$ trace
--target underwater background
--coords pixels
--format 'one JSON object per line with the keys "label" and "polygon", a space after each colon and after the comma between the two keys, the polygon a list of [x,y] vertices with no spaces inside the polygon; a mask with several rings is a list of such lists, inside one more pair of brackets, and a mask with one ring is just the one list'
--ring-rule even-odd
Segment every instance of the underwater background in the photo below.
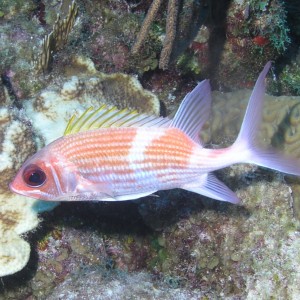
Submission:
{"label": "underwater background", "polygon": [[104,103],[145,113],[166,116],[175,112],[184,97],[201,80],[209,77],[213,91],[213,104],[211,117],[201,136],[209,148],[229,146],[237,136],[251,91],[258,75],[267,61],[273,60],[273,67],[268,77],[267,92],[262,124],[258,136],[263,146],[271,145],[287,155],[300,159],[300,10],[298,1],[219,0],[80,0],[72,1],[48,0],[0,0],[0,7],[0,280],[0,299],[269,299],[300,299],[300,183],[298,178],[250,165],[236,165],[217,172],[217,176],[237,194],[241,201],[239,206],[213,200],[182,190],[161,191],[142,199],[120,202],[92,202],[48,203],[14,195],[8,190],[8,185],[24,161],[36,151],[62,135],[69,119],[75,111],[83,111],[92,105],[96,107]]}

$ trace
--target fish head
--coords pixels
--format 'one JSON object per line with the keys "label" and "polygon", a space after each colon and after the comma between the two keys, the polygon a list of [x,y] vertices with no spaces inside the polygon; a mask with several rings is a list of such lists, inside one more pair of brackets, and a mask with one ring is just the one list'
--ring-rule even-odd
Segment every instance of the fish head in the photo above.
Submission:
{"label": "fish head", "polygon": [[28,159],[22,166],[17,173],[14,179],[9,185],[10,190],[15,193],[40,200],[55,201],[65,193],[62,189],[62,179],[63,174],[62,169],[63,169],[62,162],[58,158],[53,155],[51,156],[44,148]]}

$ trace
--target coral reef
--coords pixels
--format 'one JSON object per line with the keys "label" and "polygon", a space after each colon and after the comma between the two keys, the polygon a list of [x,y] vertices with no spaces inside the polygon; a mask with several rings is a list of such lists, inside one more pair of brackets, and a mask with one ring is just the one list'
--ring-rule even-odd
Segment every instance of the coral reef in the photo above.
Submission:
{"label": "coral reef", "polygon": [[7,193],[5,194],[1,193],[0,198],[0,277],[16,273],[25,267],[29,259],[30,253],[30,247],[29,242],[20,237],[20,236],[37,227],[39,220],[37,214],[52,209],[58,204],[54,203],[45,203],[31,199],[27,199],[23,197],[15,195],[11,195]]}
{"label": "coral reef", "polygon": [[[37,245],[39,256],[39,263],[36,275],[30,282],[30,288],[26,290],[26,295],[35,298],[53,299],[61,292],[88,298],[88,293],[97,290],[104,297],[109,289],[113,295],[119,295],[120,286],[114,285],[132,282],[136,276],[147,276],[135,286],[134,292],[145,291],[151,300],[159,292],[150,288],[154,284],[161,294],[162,299],[168,299],[164,292],[176,292],[192,296],[201,295],[209,299],[218,297],[241,298],[251,297],[266,298],[271,296],[282,297],[286,295],[294,299],[300,291],[297,283],[299,279],[299,222],[294,219],[291,204],[293,200],[291,189],[283,182],[282,177],[257,170],[254,177],[251,167],[236,166],[225,172],[218,173],[230,186],[235,186],[238,195],[242,200],[243,206],[235,206],[200,198],[191,193],[182,192],[181,199],[176,194],[144,199],[137,202],[115,203],[65,203],[45,216],[43,227],[48,228],[47,235],[42,235]],[[146,200],[151,207],[156,206],[157,211],[164,220],[170,219],[156,232],[145,229],[139,216],[136,206],[144,205]],[[153,210],[143,206],[143,219],[153,220]],[[6,292],[5,299],[15,299],[16,295],[11,297]]]}
{"label": "coral reef", "polygon": [[35,8],[35,4],[34,1],[27,1],[25,4],[23,1],[17,0],[9,1],[3,0],[5,1],[1,1],[0,6],[0,17],[6,19],[4,20],[9,20],[15,17],[19,14],[22,13],[26,12]]}
{"label": "coral reef", "polygon": [[[153,94],[148,91],[144,90],[138,80],[134,77],[125,74],[117,73],[109,75],[96,71],[91,61],[81,57],[73,57],[73,64],[69,66],[65,71],[68,75],[63,81],[53,85],[47,89],[43,90],[37,97],[23,101],[25,110],[32,120],[32,125],[36,133],[40,134],[47,144],[63,134],[67,122],[75,111],[82,112],[90,106],[98,107],[102,104],[114,105],[120,108],[126,108],[150,114],[154,114],[158,115],[160,111],[160,104],[158,98]],[[81,69],[81,76],[79,70],[79,69]],[[56,109],[59,105],[59,110]]]}
{"label": "coral reef", "polygon": [[[243,207],[229,206],[218,203],[214,206],[210,201],[206,202],[207,208],[202,210],[190,210],[187,217],[164,229],[158,238],[159,247],[160,259],[157,259],[155,264],[156,272],[160,271],[178,280],[181,284],[185,282],[195,288],[199,288],[208,298],[215,297],[250,297],[267,298],[271,296],[282,297],[287,294],[294,298],[299,292],[299,288],[296,283],[299,278],[298,260],[299,252],[299,233],[294,231],[300,226],[293,218],[293,214],[290,207],[291,191],[280,180],[264,183],[264,176],[256,175],[255,179],[243,177],[242,172],[246,172],[244,167],[236,167],[227,173],[226,177],[229,183],[235,180],[240,181],[240,188],[236,191],[243,200]],[[186,205],[179,208],[185,209]],[[190,209],[194,206],[190,204]]]}
{"label": "coral reef", "polygon": [[[212,1],[211,5],[212,9],[211,16],[200,30],[198,35],[190,45],[189,49],[182,54],[189,60],[190,71],[198,74],[200,69],[202,76],[206,76],[213,80],[217,86],[222,86],[226,88],[242,87],[246,88],[252,85],[256,79],[256,75],[265,61],[278,59],[283,55],[290,45],[291,41],[289,33],[290,31],[288,23],[284,1],[279,0],[273,1],[239,1]],[[198,40],[206,26],[209,31],[209,38],[205,40]],[[180,57],[179,65],[182,65],[182,57]],[[198,67],[194,66],[197,62]]]}
{"label": "coral reef", "polygon": [[[169,1],[171,8],[177,8],[167,16],[167,1],[161,3],[161,8],[144,34],[142,49],[133,55],[130,50],[135,42],[147,11],[152,1],[93,1],[77,0],[79,10],[72,8],[69,30],[77,16],[76,23],[70,34],[62,28],[68,41],[60,51],[55,50],[51,72],[34,72],[33,59],[39,55],[42,38],[51,32],[59,14],[63,26],[71,1],[0,1],[0,130],[0,299],[53,299],[62,297],[93,298],[92,292],[108,298],[136,295],[137,298],[194,298],[213,299],[217,298],[240,299],[272,298],[297,299],[299,295],[299,264],[300,196],[299,179],[272,172],[252,166],[236,166],[217,173],[242,200],[242,206],[220,203],[179,190],[161,192],[145,199],[119,203],[64,203],[48,213],[38,214],[51,208],[46,203],[11,195],[6,186],[22,162],[39,148],[61,135],[70,116],[75,112],[79,113],[88,107],[106,103],[150,113],[172,112],[184,96],[195,84],[195,79],[210,77],[213,85],[224,91],[251,86],[263,64],[268,60],[277,60],[293,42],[295,53],[299,52],[298,2],[244,0],[224,1]],[[298,97],[267,97],[262,126],[259,133],[261,144],[271,144],[281,151],[299,158],[300,109]],[[229,145],[237,136],[250,91],[241,90],[231,93],[213,92],[214,103],[211,120],[205,127],[202,138],[213,147]],[[289,57],[289,64],[282,67],[282,72],[274,75],[278,80],[277,93],[299,94],[299,55]],[[143,90],[136,77],[123,73],[137,74],[144,87],[155,92],[165,104],[165,109],[154,95]],[[293,24],[287,22],[293,9]],[[160,58],[162,67],[168,70],[158,70]],[[208,19],[200,29],[209,11]],[[161,51],[162,47],[167,53],[166,57]]]}
{"label": "coral reef", "polygon": [[[40,147],[61,136],[71,115],[76,111],[83,110],[92,105],[98,107],[102,102],[122,108],[128,108],[151,114],[159,114],[160,104],[156,96],[148,91],[144,90],[136,78],[120,73],[108,75],[96,71],[91,61],[80,57],[73,57],[73,64],[69,66],[67,73],[78,72],[78,67],[82,71],[81,76],[66,77],[64,82],[49,87],[33,98],[22,101],[24,110],[1,108],[0,113],[1,142],[0,169],[1,180],[0,185],[1,202],[0,215],[1,250],[0,255],[0,276],[15,273],[24,267],[29,258],[30,249],[28,244],[18,236],[36,227],[38,223],[37,212],[47,210],[54,207],[56,203],[42,206],[38,201],[34,201],[18,196],[12,196],[8,190],[8,184],[21,164]],[[22,251],[17,251],[18,247],[22,247]]]}
{"label": "coral reef", "polygon": [[[165,19],[163,15],[167,3],[162,3],[162,9],[157,12],[157,19],[150,27],[142,50],[133,55],[130,50],[141,28],[142,16],[150,3],[128,3],[124,1],[79,2],[80,9],[73,3],[68,14],[70,0],[61,1],[65,6],[64,10],[56,1],[29,5],[15,10],[12,17],[2,19],[0,49],[0,74],[8,74],[15,95],[21,101],[34,95],[53,82],[58,80],[70,63],[74,54],[89,57],[95,64],[96,68],[106,73],[118,72],[135,73],[142,77],[148,78],[149,72],[157,69],[164,36]],[[184,75],[187,79],[195,75],[215,79],[216,83],[226,87],[249,86],[254,80],[261,66],[267,60],[277,58],[288,45],[288,29],[283,8],[280,1],[270,1],[263,10],[252,1],[231,1],[229,8],[215,1],[208,1],[208,5],[192,0],[185,0],[179,7],[177,22],[171,35],[175,37],[174,42],[165,42],[171,47],[165,47],[167,53],[162,64],[167,68],[168,60],[173,62],[168,68],[174,77]],[[48,61],[53,56],[52,71],[48,74],[35,74],[33,63],[40,70],[48,71]],[[279,51],[272,42],[272,40],[284,43]],[[41,51],[41,42],[46,35],[44,46],[45,51]],[[213,17],[208,18],[210,10],[214,10]],[[209,20],[199,30],[200,25],[204,23],[205,19]],[[58,13],[61,17],[60,21],[56,20]],[[176,7],[176,3],[171,1],[172,7]],[[68,37],[68,43],[59,51],[65,43]],[[279,24],[277,28],[269,24]],[[224,36],[218,36],[218,32],[222,32]],[[74,27],[74,20],[77,15],[77,20]],[[166,37],[166,41],[174,39]],[[225,19],[227,10],[229,16]]]}
{"label": "coral reef", "polygon": [[33,134],[29,124],[26,124],[26,119],[20,120],[19,114],[12,110],[5,108],[1,108],[0,113],[1,141],[1,152],[0,159],[1,165],[0,174],[1,178],[0,189],[1,193],[7,190],[7,184],[14,174],[14,170],[20,167],[22,163],[27,157],[29,155],[35,152],[36,148],[34,143],[32,142],[32,138]]}
{"label": "coral reef", "polygon": [[[161,47],[160,37],[161,33],[160,25],[151,28],[147,41],[143,46],[144,50],[135,55],[131,54],[130,49],[136,37],[141,21],[140,17],[132,13],[128,13],[123,7],[113,11],[102,5],[99,5],[99,15],[92,15],[91,19],[85,20],[84,18],[82,22],[87,22],[86,26],[89,30],[92,38],[89,38],[85,43],[84,48],[86,49],[84,55],[88,55],[94,62],[96,67],[107,73],[117,72],[121,71],[134,72],[141,74],[147,71],[157,69],[158,63],[157,54]],[[86,8],[94,11],[94,7],[88,7]]]}
{"label": "coral reef", "polygon": [[[219,174],[229,187],[234,189],[242,200],[243,206],[234,206],[201,198],[194,194],[178,190],[162,192],[150,197],[132,202],[114,203],[65,203],[44,217],[45,221],[46,234],[42,234],[37,243],[39,261],[36,274],[30,282],[31,286],[25,292],[33,297],[54,297],[64,289],[71,293],[84,296],[87,290],[100,289],[98,279],[92,283],[89,276],[94,276],[103,282],[103,298],[108,289],[119,295],[114,289],[114,282],[122,284],[147,275],[135,272],[146,271],[154,276],[156,284],[161,287],[160,294],[163,300],[166,292],[178,291],[184,295],[196,295],[200,292],[204,297],[261,297],[295,295],[300,292],[296,283],[299,278],[298,262],[295,258],[299,256],[299,218],[299,197],[297,181],[290,183],[293,193],[280,174],[263,171],[256,167],[246,166],[235,166]],[[40,118],[48,118],[47,124],[41,127],[38,135],[48,142],[55,138],[53,132],[60,136],[60,129],[52,124],[65,124],[69,111],[82,106],[96,104],[93,92],[96,86],[97,94],[104,79],[112,80],[113,75],[101,75],[95,71],[89,61],[77,58],[89,71],[88,75],[68,78],[63,85],[49,88],[34,99],[24,101],[24,112],[32,117],[33,131],[37,132],[42,123]],[[208,142],[225,145],[231,143],[237,133],[250,91],[243,90],[232,93],[213,93],[213,118],[206,128],[204,139]],[[261,132],[261,139],[264,143],[276,145],[276,137],[282,129],[297,126],[298,114],[296,110],[300,98],[294,97],[288,98],[267,96],[264,117]],[[55,110],[55,99],[67,107],[67,111],[61,111],[60,118]],[[281,141],[283,151],[289,151],[288,139]],[[136,293],[145,292],[144,285],[138,285]],[[148,297],[154,297],[155,293],[148,289]],[[51,125],[52,136],[45,130]],[[147,224],[153,231],[145,229],[143,223]],[[80,288],[75,289],[78,279],[81,283]],[[109,285],[103,278],[112,278]],[[154,283],[145,279],[150,287]],[[78,269],[79,264],[87,266]]]}
{"label": "coral reef", "polygon": [[[300,101],[300,97],[292,96],[281,96],[277,97],[269,95],[265,95],[265,104],[262,123],[258,135],[258,142],[265,147],[271,145],[279,151],[291,157],[300,158],[299,144],[300,136],[300,109],[299,105]],[[238,133],[251,90],[242,90],[229,93],[213,92],[214,103],[210,123],[207,130],[202,133],[203,140],[213,145],[217,145],[228,146],[233,142]],[[297,220],[300,220],[300,198],[299,179],[289,180],[294,193],[293,208],[293,213]]]}
{"label": "coral reef", "polygon": [[[244,81],[244,87],[253,82],[260,67],[263,62],[271,59],[276,60],[287,48],[290,42],[289,31],[286,20],[286,15],[283,2],[279,0],[273,1],[259,1],[253,0],[251,1],[232,1],[228,11],[226,40],[224,46],[218,68],[217,80],[228,86],[234,86],[234,81],[241,83]],[[251,64],[251,70],[248,68]]]}
{"label": "coral reef", "polygon": [[253,41],[258,46],[264,46],[271,42],[272,45],[279,54],[283,53],[287,48],[290,43],[289,31],[290,31],[287,25],[287,20],[286,11],[284,6],[284,2],[279,0],[273,1],[266,1],[254,0],[250,2],[250,9],[254,10],[250,17],[255,25],[252,34],[256,34]]}

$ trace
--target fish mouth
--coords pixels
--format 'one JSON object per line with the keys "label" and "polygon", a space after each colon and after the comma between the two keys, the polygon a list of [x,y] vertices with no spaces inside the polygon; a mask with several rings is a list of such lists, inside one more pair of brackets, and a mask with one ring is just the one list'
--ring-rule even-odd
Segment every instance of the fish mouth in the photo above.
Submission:
{"label": "fish mouth", "polygon": [[10,184],[9,182],[9,188],[11,192],[16,194],[32,198],[37,199],[41,199],[41,195],[40,191],[36,190],[29,191],[21,190],[15,187],[12,181]]}
{"label": "fish mouth", "polygon": [[11,192],[19,195],[26,196],[27,196],[28,193],[19,189],[16,188],[13,184],[13,183],[12,181],[9,185],[9,188]]}
{"label": "fish mouth", "polygon": [[14,186],[12,181],[10,184],[9,182],[9,188],[11,192],[19,194],[19,190],[17,190]]}

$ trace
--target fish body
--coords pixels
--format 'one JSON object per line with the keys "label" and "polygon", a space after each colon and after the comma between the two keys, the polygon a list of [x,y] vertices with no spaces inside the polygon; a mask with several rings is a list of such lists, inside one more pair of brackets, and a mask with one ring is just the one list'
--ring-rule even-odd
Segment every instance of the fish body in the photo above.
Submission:
{"label": "fish body", "polygon": [[[236,141],[232,146],[222,149],[205,149],[199,139],[199,132],[208,118],[211,100],[209,80],[203,81],[190,93],[185,97],[175,116],[172,120],[152,117],[143,117],[133,121],[129,113],[110,112],[111,116],[107,119],[107,111],[100,110],[100,116],[96,113],[88,114],[72,126],[73,131],[48,145],[26,161],[17,174],[9,188],[14,192],[38,199],[54,201],[103,200],[127,200],[139,198],[161,190],[180,188],[201,194],[219,200],[238,204],[239,200],[235,194],[214,176],[212,172],[235,163],[243,162],[256,164],[292,174],[300,175],[300,167],[298,162],[275,153],[271,151],[258,149],[255,145],[254,140],[261,116],[265,88],[264,81],[265,77],[270,67],[268,62],[258,79],[250,99],[240,133]],[[90,128],[95,122],[93,118],[100,124],[95,130]],[[110,126],[105,125],[110,122]]]}
{"label": "fish body", "polygon": [[212,168],[203,163],[203,154],[199,145],[177,128],[151,128],[150,132],[148,128],[130,128],[108,128],[104,130],[93,130],[65,136],[48,145],[45,149],[38,153],[32,158],[42,170],[50,170],[45,185],[49,184],[50,193],[42,195],[34,189],[28,186],[28,192],[35,196],[62,200],[66,195],[74,200],[91,199],[111,200],[116,199],[121,200],[139,198],[141,194],[164,189],[172,189],[198,179],[200,174],[204,174]]}

